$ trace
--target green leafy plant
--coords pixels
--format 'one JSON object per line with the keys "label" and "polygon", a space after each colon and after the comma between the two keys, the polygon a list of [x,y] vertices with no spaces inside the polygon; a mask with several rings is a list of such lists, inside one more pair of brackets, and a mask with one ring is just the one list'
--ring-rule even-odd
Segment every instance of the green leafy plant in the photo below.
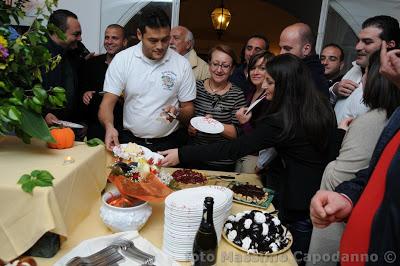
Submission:
{"label": "green leafy plant", "polygon": [[[54,142],[47,126],[41,114],[44,107],[59,108],[63,106],[66,101],[65,90],[59,87],[54,87],[47,90],[42,86],[43,79],[42,74],[49,71],[53,70],[61,60],[60,56],[52,57],[46,47],[48,30],[42,23],[48,20],[48,16],[43,14],[51,13],[53,7],[57,4],[57,0],[46,0],[44,7],[37,10],[36,18],[26,33],[14,40],[10,40],[10,26],[12,17],[19,25],[19,19],[23,18],[25,14],[23,7],[29,0],[15,0],[12,6],[7,5],[4,1],[0,1],[0,135],[14,133],[26,143],[30,143],[32,137],[40,139],[48,142]],[[59,29],[55,30],[58,35],[62,36],[62,32]],[[49,25],[49,28],[54,29],[54,26]]]}
{"label": "green leafy plant", "polygon": [[32,193],[33,189],[37,186],[43,187],[52,186],[53,186],[53,182],[52,181],[54,178],[51,173],[46,170],[33,170],[29,176],[29,174],[25,174],[21,176],[17,183],[21,185],[22,190],[28,193]]}
{"label": "green leafy plant", "polygon": [[97,138],[91,138],[93,139],[87,140],[84,142],[90,147],[92,147],[100,145],[104,145],[104,143],[101,139]]}

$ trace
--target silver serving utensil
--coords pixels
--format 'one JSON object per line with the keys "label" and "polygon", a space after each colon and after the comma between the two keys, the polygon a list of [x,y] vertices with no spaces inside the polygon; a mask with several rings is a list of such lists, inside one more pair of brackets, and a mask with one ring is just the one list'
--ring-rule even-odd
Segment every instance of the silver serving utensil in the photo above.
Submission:
{"label": "silver serving utensil", "polygon": [[77,256],[69,260],[66,265],[69,266],[74,266],[87,264],[91,264],[97,261],[103,259],[101,258],[107,257],[113,254],[113,253],[117,253],[119,254],[114,246],[109,246],[91,255],[83,257]]}
{"label": "silver serving utensil", "polygon": [[123,254],[131,257],[135,259],[140,259],[142,263],[152,264],[155,260],[155,256],[154,256],[143,251],[137,248],[132,241],[125,239],[121,238],[113,242],[113,245],[118,245],[121,249]]}

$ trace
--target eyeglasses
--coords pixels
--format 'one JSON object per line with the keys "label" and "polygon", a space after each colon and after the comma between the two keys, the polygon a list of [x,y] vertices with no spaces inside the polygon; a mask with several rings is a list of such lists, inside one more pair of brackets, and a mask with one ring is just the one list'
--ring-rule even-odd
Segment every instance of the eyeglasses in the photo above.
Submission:
{"label": "eyeglasses", "polygon": [[231,67],[231,65],[229,64],[220,64],[213,62],[210,63],[211,68],[215,70],[219,68],[220,67],[225,71],[229,70]]}

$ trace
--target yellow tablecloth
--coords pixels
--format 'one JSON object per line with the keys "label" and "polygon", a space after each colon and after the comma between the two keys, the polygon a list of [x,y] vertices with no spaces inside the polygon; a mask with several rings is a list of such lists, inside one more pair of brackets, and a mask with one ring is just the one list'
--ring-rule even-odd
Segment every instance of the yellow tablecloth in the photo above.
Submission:
{"label": "yellow tablecloth", "polygon": [[[49,149],[44,142],[33,140],[32,144],[25,144],[15,137],[0,137],[0,257],[4,260],[10,260],[20,255],[32,246],[45,232],[50,231],[67,237],[75,230],[77,225],[91,212],[94,204],[96,204],[106,183],[106,153],[104,146],[88,147],[85,143],[77,142],[73,148],[62,150]],[[17,183],[18,179],[24,174],[29,174],[34,170],[47,170],[54,176],[53,187],[36,187],[32,194],[25,193]],[[63,164],[65,156],[71,156],[76,162],[69,164]]]}
{"label": "yellow tablecloth", "polygon": [[[75,230],[62,245],[61,249],[53,259],[34,258],[42,266],[52,265],[82,241],[87,239],[112,233],[103,223],[99,215],[99,209],[101,205],[101,200],[99,197],[93,206],[89,216],[80,223]],[[218,251],[219,255],[217,265],[267,265],[282,266],[297,265],[291,252],[289,251],[276,256],[265,256],[249,255],[244,252],[240,251],[228,244],[225,240],[221,240]],[[162,249],[164,220],[164,203],[155,204],[151,203],[153,212],[145,226],[139,232],[141,236],[148,240],[157,247]],[[219,174],[235,176],[236,180],[247,182],[254,184],[262,184],[256,175],[246,174],[236,175],[235,173],[200,171],[208,175],[219,175]],[[248,209],[253,209],[253,207],[234,203],[232,209],[232,213],[236,213]],[[267,211],[274,211],[272,205]],[[188,263],[180,263],[183,265],[191,265]],[[170,172],[176,169],[169,169]],[[218,184],[223,185],[224,181]]]}

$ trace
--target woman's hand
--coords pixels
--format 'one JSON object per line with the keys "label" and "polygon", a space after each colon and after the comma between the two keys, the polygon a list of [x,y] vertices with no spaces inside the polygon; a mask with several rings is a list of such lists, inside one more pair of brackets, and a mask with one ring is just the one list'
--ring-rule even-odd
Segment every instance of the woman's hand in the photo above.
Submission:
{"label": "woman's hand", "polygon": [[338,128],[342,129],[346,131],[348,130],[350,125],[354,118],[352,117],[348,118],[346,118],[342,120],[338,126]]}
{"label": "woman's hand", "polygon": [[164,151],[159,151],[158,153],[164,156],[164,158],[161,162],[161,166],[165,167],[178,165],[180,161],[179,160],[178,150],[176,147],[175,149],[171,149]]}
{"label": "woman's hand", "polygon": [[250,112],[247,114],[246,115],[247,107],[241,107],[236,113],[235,115],[238,120],[240,124],[244,124],[248,122],[251,118],[252,117],[252,113]]}

